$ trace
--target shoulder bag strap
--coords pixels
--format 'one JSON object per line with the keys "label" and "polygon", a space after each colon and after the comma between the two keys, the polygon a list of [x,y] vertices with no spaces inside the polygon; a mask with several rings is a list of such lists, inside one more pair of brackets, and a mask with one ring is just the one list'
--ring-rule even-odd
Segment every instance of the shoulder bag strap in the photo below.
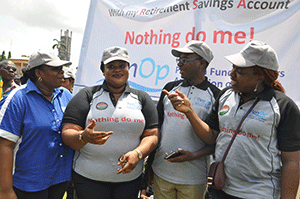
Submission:
{"label": "shoulder bag strap", "polygon": [[221,162],[225,163],[224,162],[227,156],[231,146],[236,137],[239,132],[240,128],[242,124],[245,119],[255,106],[258,102],[261,99],[257,98],[255,102],[253,104],[245,114],[241,120],[231,140],[227,148],[221,161]]}

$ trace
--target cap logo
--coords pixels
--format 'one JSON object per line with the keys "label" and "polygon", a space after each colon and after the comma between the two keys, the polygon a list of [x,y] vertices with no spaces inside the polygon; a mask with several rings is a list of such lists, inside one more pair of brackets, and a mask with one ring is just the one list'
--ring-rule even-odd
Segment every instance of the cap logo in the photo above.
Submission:
{"label": "cap logo", "polygon": [[229,106],[226,105],[222,107],[220,113],[218,114],[222,115],[226,114],[229,110],[230,109]]}
{"label": "cap logo", "polygon": [[101,110],[105,110],[108,106],[108,104],[104,102],[101,102],[96,105],[96,109]]}
{"label": "cap logo", "polygon": [[115,52],[112,51],[111,54],[116,55],[117,55],[121,54],[121,50],[119,49]]}

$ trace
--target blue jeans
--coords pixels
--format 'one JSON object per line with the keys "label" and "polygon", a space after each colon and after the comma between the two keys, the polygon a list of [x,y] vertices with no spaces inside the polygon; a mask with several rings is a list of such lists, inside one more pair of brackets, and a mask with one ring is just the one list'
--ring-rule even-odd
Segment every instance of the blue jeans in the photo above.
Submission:
{"label": "blue jeans", "polygon": [[142,176],[141,176],[134,180],[126,182],[115,183],[111,182],[105,182],[92,180],[84,177],[73,171],[72,176],[73,174],[73,180],[75,185],[75,189],[78,197],[78,199],[137,199],[141,184]]}

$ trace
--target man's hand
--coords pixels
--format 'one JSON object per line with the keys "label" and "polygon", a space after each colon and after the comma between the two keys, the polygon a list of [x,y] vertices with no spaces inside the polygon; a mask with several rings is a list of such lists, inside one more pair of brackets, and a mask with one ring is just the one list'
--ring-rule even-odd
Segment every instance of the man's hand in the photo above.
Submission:
{"label": "man's hand", "polygon": [[179,153],[180,151],[181,155],[177,157],[169,159],[167,161],[175,163],[183,162],[188,161],[194,160],[195,158],[194,159],[194,154],[192,152],[184,150],[179,148],[178,151]]}

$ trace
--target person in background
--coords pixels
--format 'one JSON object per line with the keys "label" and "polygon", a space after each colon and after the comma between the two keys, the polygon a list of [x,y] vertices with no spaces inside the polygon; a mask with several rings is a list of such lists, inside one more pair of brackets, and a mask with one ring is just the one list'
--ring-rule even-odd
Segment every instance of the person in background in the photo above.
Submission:
{"label": "person in background", "polygon": [[[70,67],[63,67],[64,75],[64,81],[62,87],[67,89],[68,90],[72,93],[75,80],[75,75],[73,71]],[[71,181],[68,186],[67,191],[67,198],[65,199],[75,199],[76,197],[76,192],[75,188],[74,183],[75,182]]]}
{"label": "person in background", "polygon": [[21,84],[21,79],[22,75],[20,74],[16,74],[14,78],[14,83],[16,83],[19,87]]}
{"label": "person in background", "polygon": [[[152,167],[154,172],[154,198],[178,199],[191,198],[189,199],[203,198],[206,191],[206,178],[211,156],[208,156],[214,152],[214,145],[206,145],[202,140],[198,138],[186,116],[175,110],[165,94],[166,93],[162,93],[157,106],[159,117],[159,126],[161,133],[161,140],[157,149]],[[192,105],[196,113],[200,118],[205,119],[210,112],[220,90],[209,82],[205,76],[206,69],[213,58],[213,53],[207,44],[201,41],[197,41],[191,40],[184,48],[172,49],[172,53],[175,57],[183,80],[170,82],[165,85],[164,89],[172,93],[178,90],[186,94],[192,102]],[[172,151],[179,151],[182,155],[165,161],[166,154]]]}
{"label": "person in background", "polygon": [[278,71],[279,65],[276,53],[271,47],[264,42],[254,40],[248,43],[239,53],[224,57],[232,64],[232,70],[230,75],[231,81],[231,86],[222,90],[206,123],[198,117],[190,103],[188,98],[181,92],[171,94],[166,91],[165,92],[176,110],[185,113],[198,136],[205,142],[209,144],[216,144],[215,156],[217,162],[221,160],[228,145],[232,138],[234,132],[243,116],[257,99],[258,103],[246,118],[241,127],[240,131],[231,147],[224,164],[226,177],[225,185],[222,190],[218,190],[212,189],[212,197],[215,199],[250,198],[261,199],[271,198],[276,199],[295,199],[299,183],[299,161],[300,139],[300,113],[298,107],[289,97],[284,94],[284,89],[277,79],[279,75]]}
{"label": "person in background", "polygon": [[0,122],[0,199],[59,199],[63,197],[68,183],[71,179],[71,170],[73,154],[73,150],[62,142],[61,133],[61,122],[63,117],[63,113],[68,103],[72,97],[71,93],[59,88],[62,84],[64,80],[62,67],[72,63],[68,61],[63,61],[47,52],[41,51],[36,51],[30,56],[29,63],[27,70],[24,70],[24,76],[29,78],[26,84],[14,89],[7,98],[1,109]]}
{"label": "person in background", "polygon": [[64,81],[62,86],[67,89],[72,93],[75,80],[75,75],[72,69],[68,67],[63,67],[64,73]]}
{"label": "person in background", "polygon": [[73,98],[68,105],[65,112],[63,120],[63,130],[62,134],[63,140],[66,144],[75,150],[73,169],[73,180],[75,184],[76,192],[79,199],[122,199],[137,198],[140,187],[141,181],[143,163],[142,159],[148,155],[157,145],[159,137],[157,111],[154,103],[146,92],[135,89],[130,87],[127,82],[129,74],[129,57],[127,49],[118,46],[114,46],[104,50],[100,68],[105,78],[103,84],[91,87],[81,89]]}
{"label": "person in background", "polygon": [[5,100],[9,94],[12,90],[18,87],[18,86],[14,81],[14,79],[16,75],[16,71],[17,69],[14,63],[10,60],[4,60],[0,62],[0,76],[2,79],[3,84],[2,85],[2,94],[0,103],[0,107],[2,106]]}

